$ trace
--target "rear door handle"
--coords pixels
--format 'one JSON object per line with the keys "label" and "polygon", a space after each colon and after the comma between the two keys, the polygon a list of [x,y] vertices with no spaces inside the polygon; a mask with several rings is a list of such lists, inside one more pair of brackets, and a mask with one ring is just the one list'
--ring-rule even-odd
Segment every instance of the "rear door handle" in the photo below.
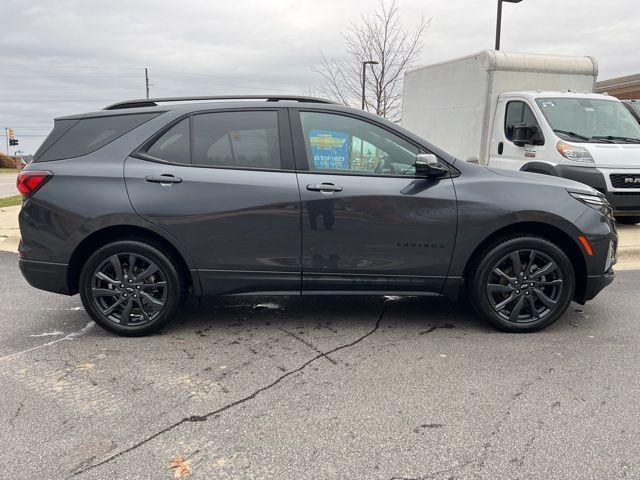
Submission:
{"label": "rear door handle", "polygon": [[312,191],[317,191],[325,193],[338,192],[344,191],[341,186],[337,186],[331,183],[323,183],[314,185],[312,184],[306,186],[307,190]]}
{"label": "rear door handle", "polygon": [[152,183],[168,184],[181,183],[182,179],[178,177],[171,175],[162,175],[158,176],[150,175],[146,177],[146,181]]}

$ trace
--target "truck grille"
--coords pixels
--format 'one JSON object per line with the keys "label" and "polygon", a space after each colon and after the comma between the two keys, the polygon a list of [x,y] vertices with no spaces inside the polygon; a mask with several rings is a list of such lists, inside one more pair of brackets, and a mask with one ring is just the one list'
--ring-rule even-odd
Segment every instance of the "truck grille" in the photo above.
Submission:
{"label": "truck grille", "polygon": [[613,188],[635,188],[640,189],[640,174],[611,174],[610,178]]}

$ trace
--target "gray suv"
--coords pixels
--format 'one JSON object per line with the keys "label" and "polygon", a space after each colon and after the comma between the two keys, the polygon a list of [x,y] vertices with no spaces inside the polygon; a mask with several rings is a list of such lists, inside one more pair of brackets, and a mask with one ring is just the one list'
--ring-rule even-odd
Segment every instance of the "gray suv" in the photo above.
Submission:
{"label": "gray suv", "polygon": [[22,236],[19,265],[26,280],[35,287],[69,296],[79,292],[87,313],[103,328],[121,335],[144,335],[162,328],[176,313],[188,295],[276,294],[281,295],[443,295],[455,299],[464,291],[480,316],[503,331],[530,332],[551,324],[565,312],[572,300],[584,304],[614,279],[617,237],[610,206],[601,194],[590,187],[560,178],[490,169],[458,160],[423,139],[377,116],[311,97],[264,96],[144,99],[117,103],[97,112],[60,118],[31,163],[19,176],[18,187],[24,198],[19,220]]}

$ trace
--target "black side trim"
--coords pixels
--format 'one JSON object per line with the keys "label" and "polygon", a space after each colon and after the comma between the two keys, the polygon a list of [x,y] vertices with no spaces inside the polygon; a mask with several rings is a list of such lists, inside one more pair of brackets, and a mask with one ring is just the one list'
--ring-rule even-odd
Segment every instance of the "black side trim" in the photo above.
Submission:
{"label": "black side trim", "polygon": [[222,295],[253,294],[282,291],[293,292],[300,295],[301,277],[300,272],[243,271],[208,270],[198,269],[198,274],[200,281],[203,295]]}

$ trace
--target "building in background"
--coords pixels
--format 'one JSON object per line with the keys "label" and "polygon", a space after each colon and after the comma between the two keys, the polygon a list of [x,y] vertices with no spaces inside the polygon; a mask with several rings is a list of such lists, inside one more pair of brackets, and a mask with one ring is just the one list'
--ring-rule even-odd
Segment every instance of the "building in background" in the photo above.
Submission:
{"label": "building in background", "polygon": [[625,76],[597,82],[596,87],[596,93],[607,93],[622,100],[633,99],[640,99],[640,74],[635,74],[633,75]]}

